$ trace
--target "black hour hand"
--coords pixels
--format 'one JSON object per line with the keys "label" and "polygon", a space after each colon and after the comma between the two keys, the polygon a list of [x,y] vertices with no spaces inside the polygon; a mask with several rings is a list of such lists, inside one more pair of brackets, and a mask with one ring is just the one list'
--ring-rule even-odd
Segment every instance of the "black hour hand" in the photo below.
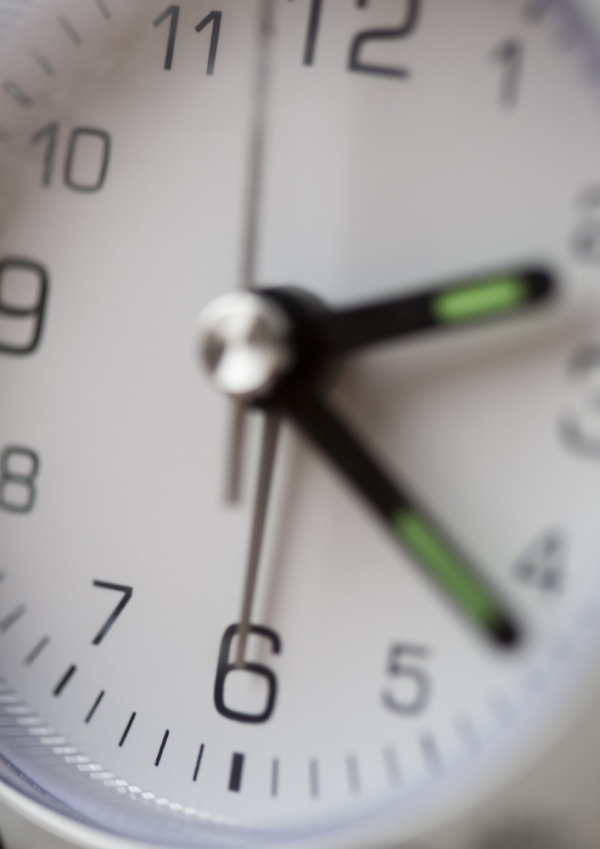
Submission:
{"label": "black hour hand", "polygon": [[556,289],[555,277],[544,268],[525,268],[492,274],[434,287],[413,295],[408,295],[347,309],[329,311],[319,320],[327,349],[332,353],[342,354],[362,347],[427,331],[454,329],[514,316],[550,298]]}

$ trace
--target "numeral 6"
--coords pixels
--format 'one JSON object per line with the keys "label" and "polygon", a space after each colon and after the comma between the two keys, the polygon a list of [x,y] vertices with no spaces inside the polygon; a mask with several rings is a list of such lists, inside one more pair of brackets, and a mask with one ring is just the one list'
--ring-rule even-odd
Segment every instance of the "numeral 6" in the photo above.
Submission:
{"label": "numeral 6", "polygon": [[[277,696],[277,679],[272,670],[262,664],[250,662],[245,662],[242,668],[229,661],[232,643],[239,631],[239,624],[233,624],[227,628],[223,637],[220,648],[214,691],[214,701],[217,711],[223,716],[234,721],[257,724],[267,722],[274,710]],[[265,707],[261,713],[245,713],[228,707],[225,703],[225,684],[228,676],[235,672],[239,673],[245,671],[261,677],[267,682],[267,697]],[[269,641],[273,654],[279,654],[281,650],[281,641],[278,635],[272,630],[262,626],[250,625],[250,633],[263,637]]]}

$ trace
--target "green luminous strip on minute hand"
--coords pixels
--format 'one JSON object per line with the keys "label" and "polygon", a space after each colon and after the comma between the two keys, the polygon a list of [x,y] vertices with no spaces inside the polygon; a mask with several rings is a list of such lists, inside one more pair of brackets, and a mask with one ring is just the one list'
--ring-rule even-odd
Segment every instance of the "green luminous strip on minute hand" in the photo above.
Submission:
{"label": "green luminous strip on minute hand", "polygon": [[461,550],[400,483],[391,478],[362,442],[332,408],[316,394],[299,390],[291,394],[286,402],[286,411],[292,419],[350,482],[389,528],[414,563],[424,571],[430,580],[477,629],[497,644],[507,648],[518,646],[521,637],[519,625],[501,596],[463,554]]}
{"label": "green luminous strip on minute hand", "polygon": [[443,292],[433,298],[431,304],[431,311],[437,321],[449,324],[490,317],[519,308],[529,300],[529,289],[521,277],[507,277],[488,280],[484,282],[460,287]]}
{"label": "green luminous strip on minute hand", "polygon": [[411,510],[401,508],[394,517],[394,525],[402,541],[434,579],[464,612],[479,625],[494,630],[502,627],[504,616],[492,594],[482,582],[476,579],[471,571],[448,546],[440,537],[427,521]]}

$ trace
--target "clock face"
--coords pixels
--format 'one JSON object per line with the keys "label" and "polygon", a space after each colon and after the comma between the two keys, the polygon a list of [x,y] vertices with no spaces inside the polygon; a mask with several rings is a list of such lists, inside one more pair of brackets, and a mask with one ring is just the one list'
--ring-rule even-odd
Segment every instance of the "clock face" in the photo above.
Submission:
{"label": "clock face", "polygon": [[[600,288],[600,121],[597,49],[570,5],[531,0],[218,1],[168,5],[160,0],[47,0],[0,6],[6,26],[0,46],[0,455],[2,753],[20,772],[80,819],[128,836],[173,843],[257,842],[340,834],[349,840],[356,825],[395,812],[399,834],[410,833],[415,810],[434,814],[450,796],[462,806],[502,760],[515,762],[577,688],[594,642],[600,587]],[[231,410],[197,359],[196,317],[210,303],[249,284],[290,325],[303,298],[290,284],[329,306],[306,321],[343,354],[326,386],[290,381],[307,351],[290,343],[282,381],[248,413],[240,503],[222,501]],[[246,648],[240,652],[240,610],[252,527],[263,418],[274,428],[274,412],[281,419],[271,489]],[[345,319],[352,312],[367,338],[352,345]],[[363,326],[366,306],[382,304],[374,319]],[[419,302],[427,320],[415,319],[406,304]]]}

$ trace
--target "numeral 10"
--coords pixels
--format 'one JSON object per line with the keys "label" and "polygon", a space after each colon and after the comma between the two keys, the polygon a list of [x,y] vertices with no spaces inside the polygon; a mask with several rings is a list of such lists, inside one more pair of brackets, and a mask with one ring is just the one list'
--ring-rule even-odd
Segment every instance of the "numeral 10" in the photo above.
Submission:
{"label": "numeral 10", "polygon": [[[71,132],[67,146],[63,170],[63,179],[66,187],[76,192],[87,193],[98,192],[104,185],[109,167],[111,148],[111,139],[109,134],[103,130],[89,127],[76,127]],[[44,158],[42,174],[42,186],[46,188],[52,184],[55,171],[60,132],[60,125],[56,121],[45,125],[35,132],[30,141],[32,145],[44,145]]]}

